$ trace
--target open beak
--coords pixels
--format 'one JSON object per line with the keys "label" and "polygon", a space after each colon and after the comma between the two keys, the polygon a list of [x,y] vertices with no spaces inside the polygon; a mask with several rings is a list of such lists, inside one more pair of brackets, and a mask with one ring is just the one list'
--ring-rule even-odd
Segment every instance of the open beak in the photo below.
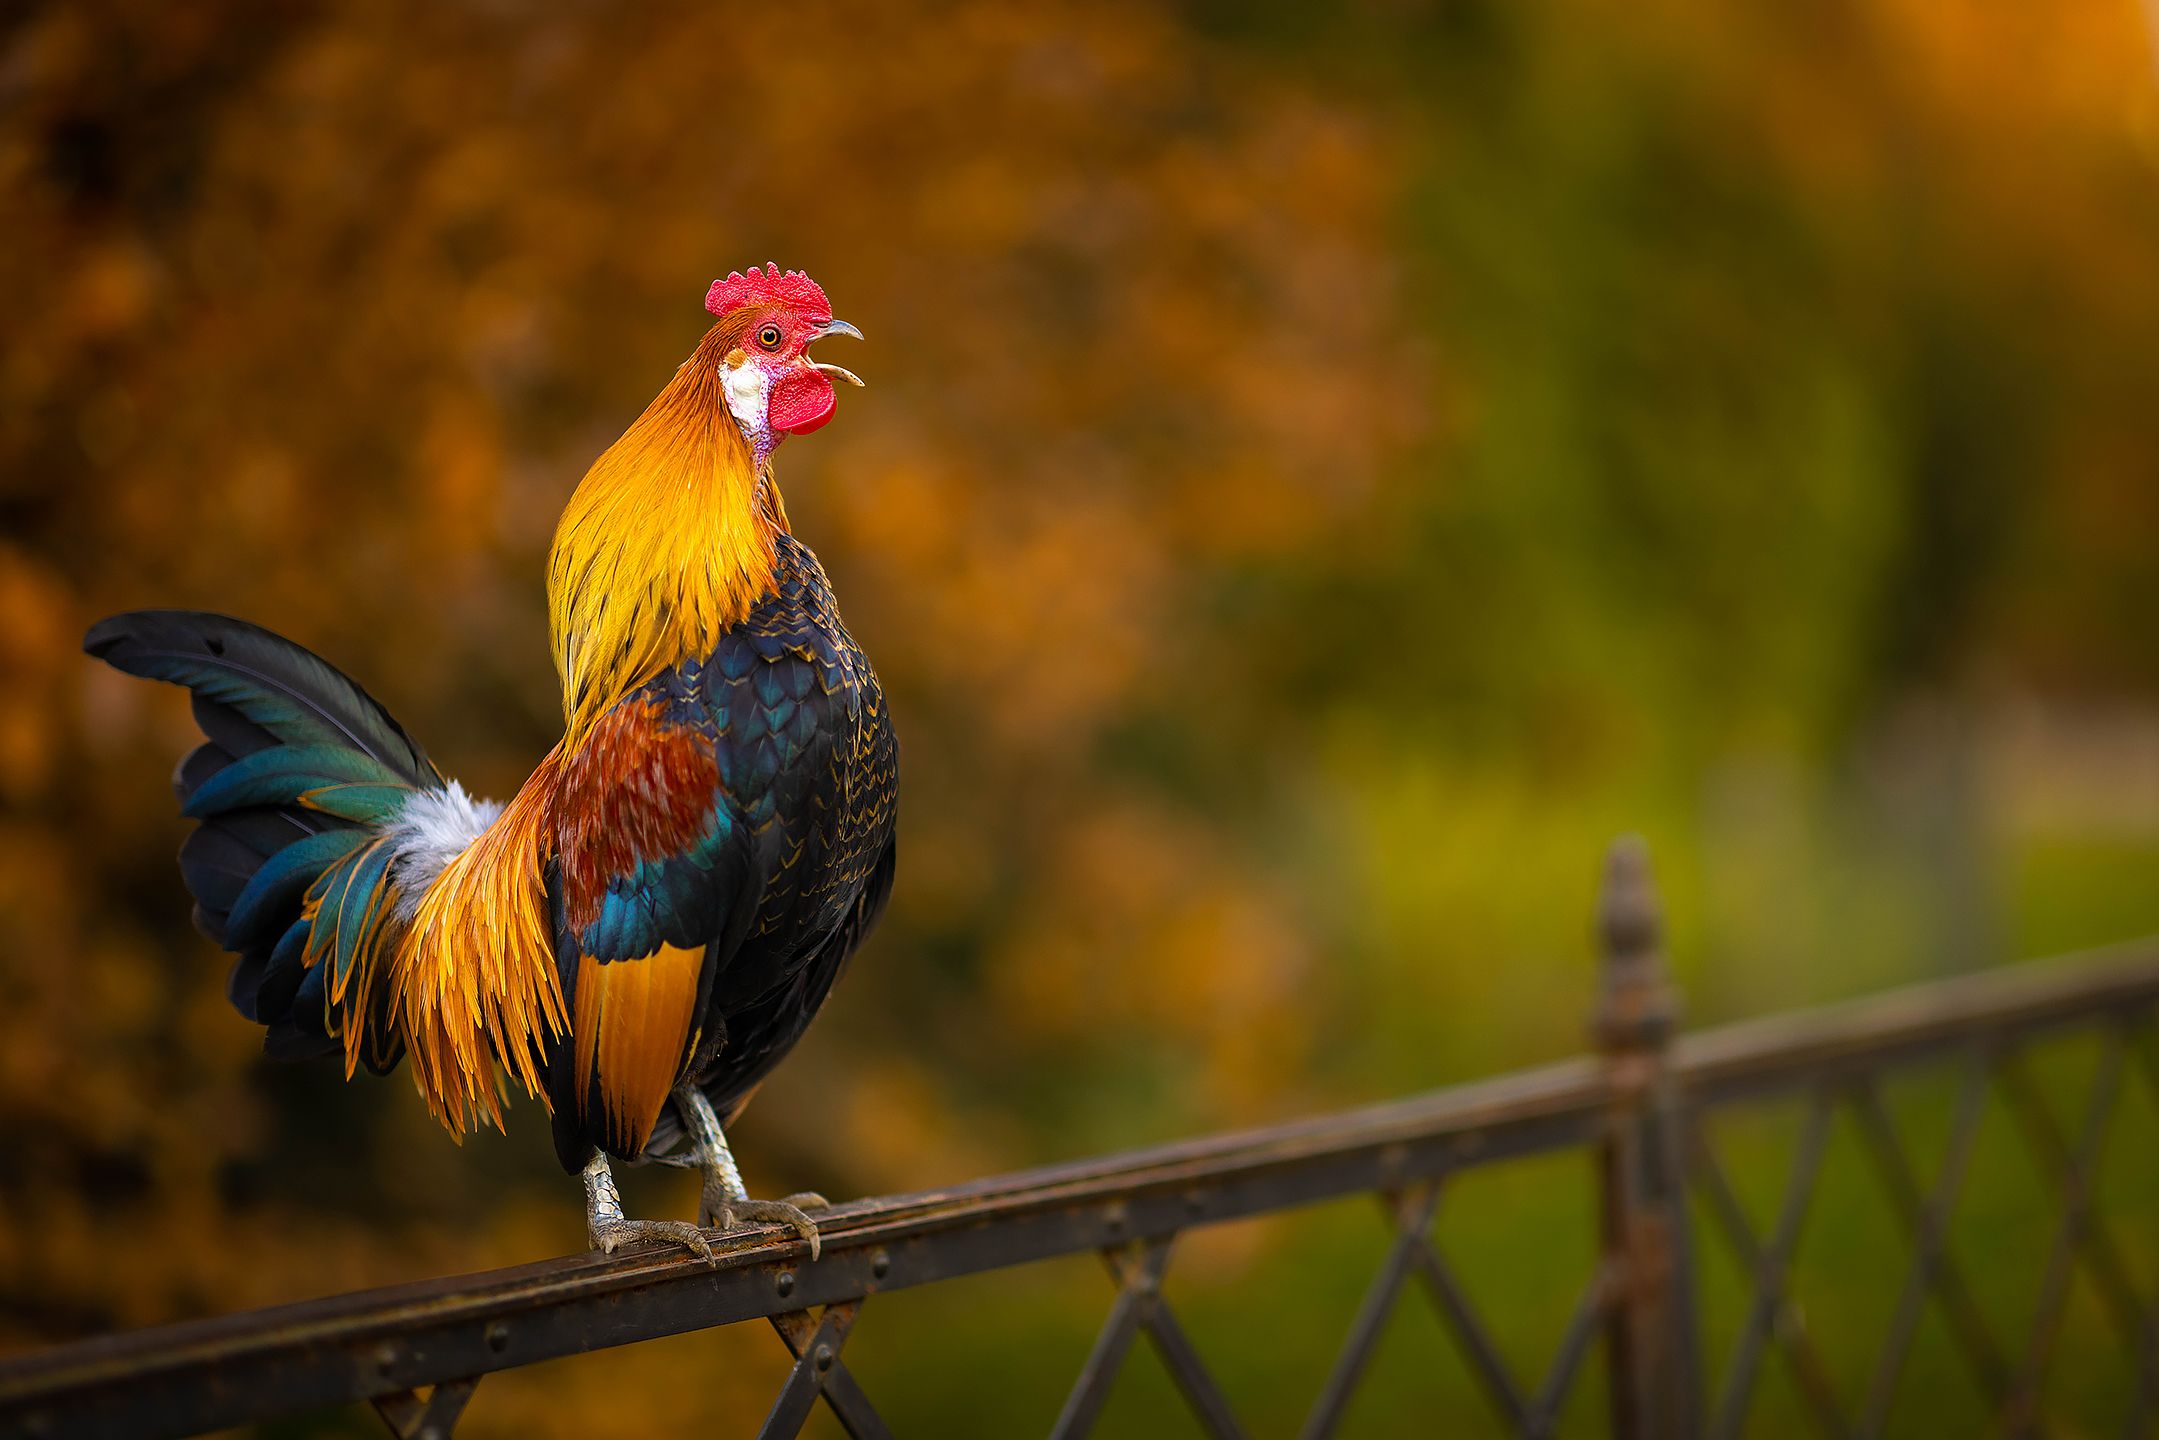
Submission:
{"label": "open beak", "polygon": [[[865,384],[857,375],[842,366],[810,359],[812,368],[857,387],[861,387]],[[860,340],[864,338],[858,328],[847,322],[835,319],[827,322],[820,327],[815,338],[820,339],[834,335],[841,335]]]}

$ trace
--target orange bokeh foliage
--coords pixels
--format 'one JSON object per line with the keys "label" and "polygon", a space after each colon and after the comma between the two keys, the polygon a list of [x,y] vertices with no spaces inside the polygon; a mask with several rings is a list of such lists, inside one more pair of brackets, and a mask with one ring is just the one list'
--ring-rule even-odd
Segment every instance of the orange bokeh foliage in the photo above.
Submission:
{"label": "orange bokeh foliage", "polygon": [[[907,749],[906,884],[884,940],[845,987],[902,1024],[871,1025],[823,1080],[765,1102],[853,1185],[893,1184],[999,1160],[903,1032],[915,1015],[1003,1030],[1008,996],[903,973],[909,938],[965,935],[993,902],[1019,937],[1056,929],[1102,877],[1089,837],[1108,827],[1151,833],[1149,891],[1185,894],[1177,914],[1120,901],[1112,977],[1130,1001],[1099,1020],[1183,1040],[1190,1008],[1144,997],[1235,989],[1218,947],[1249,931],[1295,953],[1295,924],[1223,838],[1140,791],[1105,792],[1092,775],[1095,747],[1201,639],[1187,625],[1194,568],[1295,550],[1354,520],[1416,415],[1383,239],[1393,177],[1371,117],[1224,57],[1136,8],[958,6],[929,22],[832,6],[511,15],[416,4],[300,12],[234,5],[53,7],[4,39],[20,89],[0,132],[10,223],[0,278],[14,299],[0,380],[0,593],[9,622],[0,635],[0,947],[0,1110],[18,1161],[0,1184],[0,1311],[15,1342],[553,1250],[575,1243],[575,1187],[521,1157],[475,1211],[404,1198],[371,1215],[309,1189],[346,1172],[395,1195],[436,1157],[403,1079],[342,1095],[254,1060],[255,1034],[222,1005],[219,960],[186,928],[162,773],[189,730],[182,700],[94,670],[75,651],[86,621],[117,606],[182,603],[254,617],[322,651],[380,694],[452,774],[505,794],[557,730],[539,578],[545,543],[569,487],[695,342],[711,277],[767,257],[810,270],[873,343],[845,359],[871,380],[829,429],[781,456],[790,506],[893,690]],[[1201,1063],[1230,1114],[1291,1077],[1228,1043]],[[308,1179],[280,1167],[293,1127],[315,1125],[341,1149]],[[1311,340],[1328,352],[1281,407],[1278,356]],[[484,1217],[523,1194],[561,1224],[497,1228]]]}
{"label": "orange bokeh foliage", "polygon": [[[1939,949],[1998,879],[2007,936],[2115,934],[2147,911],[2155,793],[2117,758],[2151,753],[2159,438],[2148,378],[2159,335],[2159,88],[2137,4],[1549,0],[1168,9],[1121,3],[590,7],[89,0],[0,19],[0,1094],[0,1346],[558,1253],[582,1242],[576,1200],[527,1104],[500,1136],[449,1148],[407,1086],[269,1065],[221,992],[222,961],[187,927],[166,774],[194,735],[183,698],[90,665],[76,647],[94,617],[139,604],[217,608],[278,628],[348,669],[474,790],[507,796],[561,731],[541,587],[544,551],[570,488],[692,350],[712,278],[766,259],[808,271],[869,338],[833,425],[781,451],[787,506],[885,680],[903,745],[900,876],[890,916],[737,1136],[759,1188],[872,1193],[1393,1091],[1577,1045],[1587,996],[1580,933],[1597,846],[1622,824],[1651,828],[1670,884],[1693,1015],[1902,977]],[[752,1416],[771,1376],[709,1365],[688,1390],[666,1345],[489,1384],[465,1429],[637,1434]],[[632,1174],[633,1207],[688,1214],[689,1182]],[[1998,735],[2010,735],[2008,821],[1987,812]],[[1200,1265],[1243,1266],[1275,1243],[1242,1231]],[[1039,1332],[970,1331],[991,1366]],[[1251,1320],[1247,1356],[1293,1328]]]}

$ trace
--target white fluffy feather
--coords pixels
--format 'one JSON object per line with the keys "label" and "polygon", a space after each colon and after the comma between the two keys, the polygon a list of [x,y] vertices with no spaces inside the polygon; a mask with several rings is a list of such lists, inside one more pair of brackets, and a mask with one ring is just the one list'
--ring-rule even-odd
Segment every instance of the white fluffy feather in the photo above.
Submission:
{"label": "white fluffy feather", "polygon": [[390,870],[396,893],[396,918],[400,924],[409,924],[417,912],[422,895],[453,859],[469,847],[502,814],[501,803],[473,798],[453,779],[444,790],[418,790],[384,831],[391,841],[394,854]]}
{"label": "white fluffy feather", "polygon": [[723,367],[722,378],[728,407],[746,438],[755,446],[766,436],[769,398],[769,378],[758,364],[746,358],[729,368]]}

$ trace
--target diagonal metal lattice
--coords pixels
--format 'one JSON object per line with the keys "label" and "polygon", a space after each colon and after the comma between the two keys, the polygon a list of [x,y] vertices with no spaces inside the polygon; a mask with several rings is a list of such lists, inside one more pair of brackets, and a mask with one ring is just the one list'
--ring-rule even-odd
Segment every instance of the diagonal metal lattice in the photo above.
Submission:
{"label": "diagonal metal lattice", "polygon": [[1051,1433],[1058,1440],[1088,1435],[1098,1418],[1135,1336],[1144,1329],[1205,1432],[1219,1440],[1241,1440],[1243,1431],[1160,1292],[1173,1237],[1162,1237],[1102,1251],[1119,1288],[1113,1307]]}
{"label": "diagonal metal lattice", "polygon": [[[2139,1440],[2159,1429],[2159,1294],[2155,1294],[2146,1310],[2142,1335],[2134,1360],[2136,1384],[2122,1433],[2126,1440]],[[2159,1016],[2146,1016],[2146,1022],[2138,1028],[2134,1043],[2140,1071],[2148,1089],[2148,1098],[2155,1112],[2159,1112]]]}
{"label": "diagonal metal lattice", "polygon": [[2006,1406],[2006,1432],[2018,1437],[2042,1432],[2045,1381],[2060,1335],[2070,1285],[2080,1258],[2133,1361],[2137,1358],[2146,1324],[2145,1306],[2137,1297],[2122,1256],[2095,1205],[2097,1175],[2110,1120],[2120,1091],[2130,1030],[2124,1023],[2106,1027],[2099,1062],[2087,1095],[2074,1146],[2066,1140],[2046,1100],[2018,1055],[2006,1056],[1998,1075],[2024,1126],[2027,1140],[2059,1192],[2059,1211],[2028,1339]]}
{"label": "diagonal metal lattice", "polygon": [[1340,1355],[1302,1432],[1304,1440],[1323,1440],[1333,1434],[1370,1361],[1411,1270],[1413,1258],[1433,1222],[1439,1201],[1439,1187],[1434,1183],[1394,1196],[1395,1238],[1355,1318]]}
{"label": "diagonal metal lattice", "polygon": [[403,1391],[373,1398],[373,1407],[399,1440],[448,1440],[478,1383],[477,1377],[436,1384],[424,1395],[416,1391]]}
{"label": "diagonal metal lattice", "polygon": [[824,1401],[854,1440],[890,1440],[890,1435],[838,1355],[860,1311],[861,1300],[827,1306],[815,1319],[805,1310],[770,1317],[772,1324],[796,1359],[759,1433],[759,1440],[788,1440],[798,1434],[820,1398]]}
{"label": "diagonal metal lattice", "polygon": [[1388,1196],[1396,1237],[1362,1303],[1335,1364],[1301,1432],[1302,1440],[1323,1440],[1336,1432],[1409,1278],[1414,1274],[1424,1285],[1494,1410],[1514,1433],[1529,1437],[1549,1436],[1608,1307],[1612,1290],[1609,1267],[1600,1267],[1576,1302],[1552,1363],[1533,1394],[1524,1395],[1458,1283],[1429,1237],[1441,1196],[1438,1180]]}
{"label": "diagonal metal lattice", "polygon": [[1807,1208],[1820,1174],[1833,1107],[1833,1094],[1825,1089],[1814,1093],[1770,1243],[1763,1246],[1700,1128],[1693,1133],[1695,1179],[1738,1262],[1753,1283],[1753,1295],[1712,1424],[1711,1436],[1734,1437],[1741,1433],[1758,1376],[1762,1351],[1772,1337],[1778,1342],[1821,1433],[1840,1437],[1848,1432],[1828,1371],[1789,1289],[1789,1275]]}
{"label": "diagonal metal lattice", "polygon": [[[2045,1434],[2045,1388],[2062,1334],[2070,1288],[2081,1268],[2125,1351],[2135,1383],[2122,1435],[2146,1436],[2159,1409],[2159,1295],[2145,1300],[2097,1203],[2097,1184],[2111,1121],[2133,1059],[2159,1102],[2159,1033],[2149,1012],[2139,1011],[2101,1026],[2101,1050],[2073,1133],[2066,1132],[2020,1051],[1981,1040],[1968,1048],[1945,1151],[1931,1187],[1924,1192],[1871,1071],[1842,1077],[1814,1090],[1774,1228],[1766,1244],[1758,1237],[1698,1120],[1689,1138],[1692,1184],[1750,1284],[1747,1312],[1730,1360],[1709,1434],[1721,1439],[1743,1433],[1763,1354],[1773,1343],[1781,1350],[1819,1433],[1873,1438],[1884,1433],[1923,1310],[1931,1298],[2003,1434],[2019,1437]],[[1819,1181],[1829,1128],[1840,1101],[1848,1107],[1911,1253],[1884,1342],[1853,1423],[1789,1288],[1805,1214]],[[2039,1175],[2056,1199],[2044,1267],[2022,1346],[2012,1357],[1996,1337],[1948,1240],[1987,1097],[1997,1090],[2014,1114]]]}
{"label": "diagonal metal lattice", "polygon": [[1853,1083],[1851,1098],[1863,1140],[1913,1251],[1885,1345],[1874,1369],[1857,1431],[1864,1438],[1883,1434],[1903,1371],[1929,1293],[1937,1301],[1956,1346],[1968,1362],[1990,1410],[1999,1411],[2009,1392],[2009,1367],[1947,1243],[1948,1220],[1963,1186],[1988,1091],[1990,1057],[1976,1050],[1965,1065],[1947,1147],[1934,1185],[1923,1202],[1909,1160],[1874,1083],[1865,1077]]}

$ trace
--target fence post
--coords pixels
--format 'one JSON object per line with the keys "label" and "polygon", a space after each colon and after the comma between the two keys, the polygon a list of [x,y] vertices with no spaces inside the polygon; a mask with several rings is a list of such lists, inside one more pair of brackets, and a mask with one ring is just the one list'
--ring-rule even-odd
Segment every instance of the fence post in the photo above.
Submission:
{"label": "fence post", "polygon": [[1699,1357],[1683,1161],[1681,1104],[1668,1062],[1679,1011],[1678,996],[1666,977],[1661,915],[1643,840],[1630,835],[1614,842],[1608,854],[1597,916],[1600,982],[1593,1028],[1612,1091],[1610,1132],[1600,1149],[1601,1243],[1607,1281],[1616,1286],[1607,1311],[1606,1342],[1613,1435],[1630,1440],[1683,1440],[1699,1434]]}

